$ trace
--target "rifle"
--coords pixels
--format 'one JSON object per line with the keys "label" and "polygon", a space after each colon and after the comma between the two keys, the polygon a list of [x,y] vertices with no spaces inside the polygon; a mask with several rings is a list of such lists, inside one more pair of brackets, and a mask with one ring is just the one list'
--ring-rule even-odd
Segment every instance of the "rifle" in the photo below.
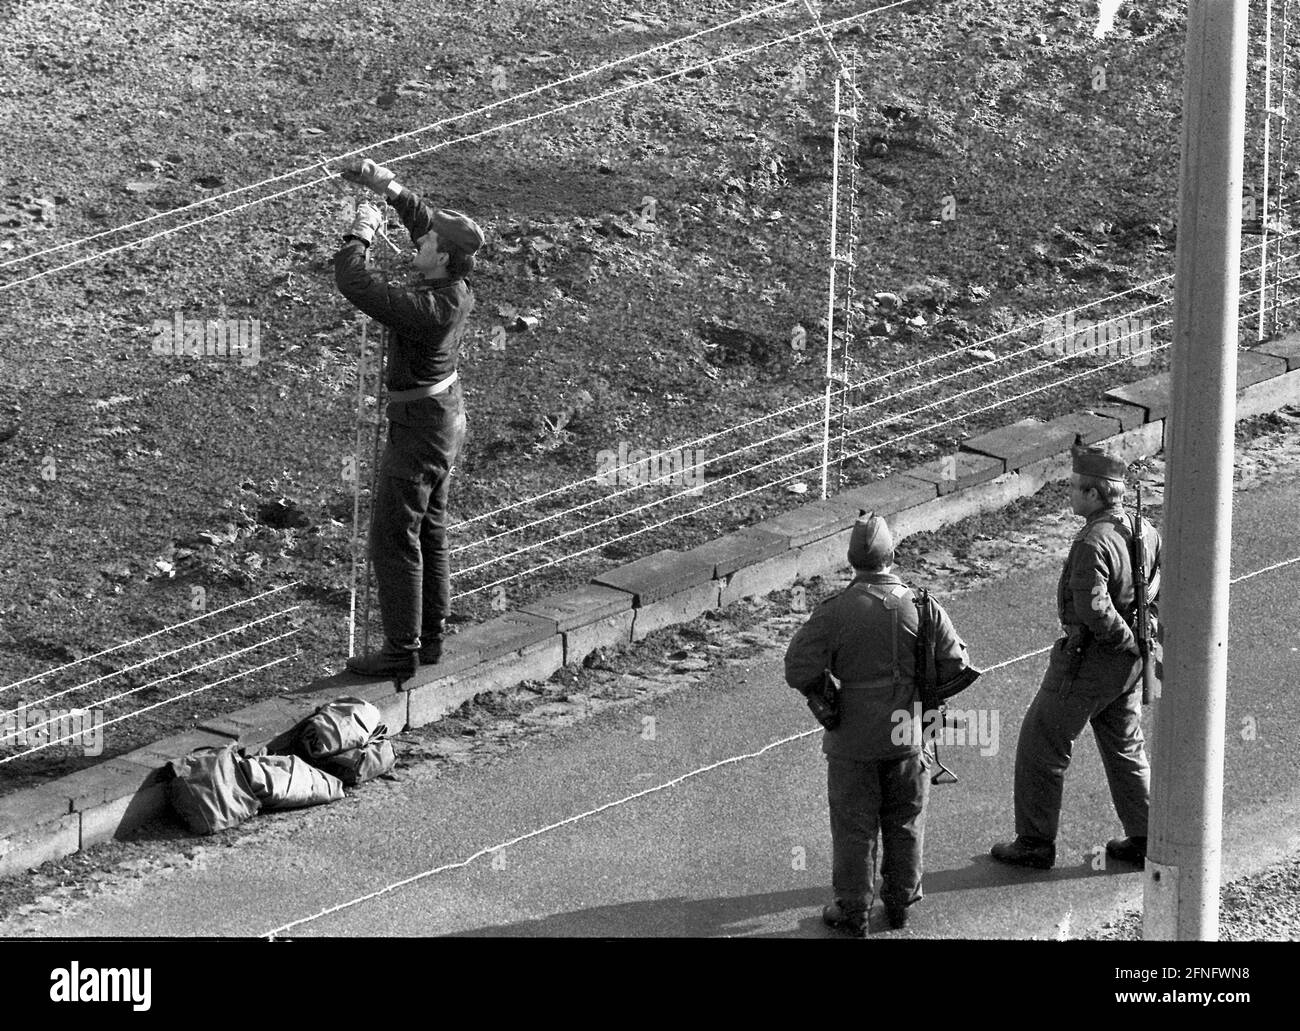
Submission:
{"label": "rifle", "polygon": [[[927,589],[922,588],[915,592],[915,601],[918,614],[918,627],[914,653],[916,683],[922,707],[923,723],[931,712],[937,713],[941,732],[949,726],[946,711],[946,700],[968,687],[980,676],[982,672],[972,667],[966,667],[945,684],[939,684],[935,643],[933,601]],[[940,761],[937,736],[933,743],[933,757],[941,772],[932,775],[931,784],[956,783],[959,778]]]}
{"label": "rifle", "polygon": [[1136,510],[1130,552],[1133,573],[1135,609],[1134,632],[1142,662],[1142,704],[1149,705],[1154,697],[1159,696],[1151,650],[1149,586],[1148,582],[1146,545],[1142,530],[1142,495],[1140,484],[1136,489]]}
{"label": "rifle", "polygon": [[840,721],[840,699],[841,681],[826,667],[820,681],[814,684],[805,694],[809,709],[826,730],[836,730]]}

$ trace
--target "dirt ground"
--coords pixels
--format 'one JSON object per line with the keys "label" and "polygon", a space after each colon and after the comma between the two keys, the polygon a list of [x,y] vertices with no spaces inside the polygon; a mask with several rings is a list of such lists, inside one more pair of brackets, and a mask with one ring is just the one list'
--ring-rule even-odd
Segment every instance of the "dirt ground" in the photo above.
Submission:
{"label": "dirt ground", "polygon": [[[62,745],[0,766],[0,793],[78,769],[339,668],[347,651],[354,501],[343,467],[356,450],[358,321],[334,288],[329,267],[353,192],[335,181],[264,199],[315,179],[321,161],[734,18],[736,4],[469,2],[431,18],[412,0],[336,11],[322,23],[313,5],[287,0],[240,3],[9,3],[0,114],[8,131],[0,205],[0,704],[95,706],[111,719],[99,758]],[[371,149],[382,160],[445,143],[442,149],[393,164],[403,182],[479,219],[491,236],[474,282],[478,304],[461,362],[472,429],[452,490],[458,620],[474,622],[663,547],[685,548],[803,501],[819,488],[831,150],[829,62],[811,37],[457,144],[453,140],[808,27],[798,5],[547,92]],[[1176,3],[1132,4],[1110,36],[1092,39],[1093,4],[1067,3],[1048,11],[983,0],[956,9],[905,6],[831,33],[861,86],[856,162],[841,191],[841,218],[856,210],[855,267],[839,276],[852,339],[837,319],[834,363],[855,385],[844,420],[847,485],[950,452],[963,437],[1030,415],[1043,418],[1099,403],[1102,389],[1164,368],[1081,356],[1047,367],[1035,319],[1134,287],[1125,297],[1079,312],[1097,322],[1144,306],[1161,344],[1172,267],[1183,27]],[[594,474],[602,450],[682,448],[704,437],[705,493],[652,486],[621,492],[591,484],[537,497]],[[259,360],[154,354],[155,324],[184,320],[258,320]],[[288,584],[278,595],[97,659],[99,651]],[[104,251],[246,202],[244,209],[115,253]],[[826,22],[862,10],[857,2],[822,3]],[[99,239],[25,261],[24,255],[99,233]],[[402,279],[405,258],[382,252],[375,261]],[[1256,125],[1263,81],[1253,76],[1249,116]],[[70,670],[14,684],[70,662]]]}

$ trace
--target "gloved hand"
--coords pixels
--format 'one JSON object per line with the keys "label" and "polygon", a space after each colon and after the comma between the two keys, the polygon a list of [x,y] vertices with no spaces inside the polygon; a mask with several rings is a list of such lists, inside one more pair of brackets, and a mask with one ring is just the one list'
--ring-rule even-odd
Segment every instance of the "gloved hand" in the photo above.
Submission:
{"label": "gloved hand", "polygon": [[345,235],[360,238],[368,245],[372,243],[376,233],[384,223],[384,217],[380,210],[371,204],[363,203],[357,207],[355,215],[350,227],[346,230]]}
{"label": "gloved hand", "polygon": [[363,185],[378,194],[382,194],[395,178],[395,174],[385,167],[377,164],[371,159],[355,156],[342,160],[340,173],[344,179]]}

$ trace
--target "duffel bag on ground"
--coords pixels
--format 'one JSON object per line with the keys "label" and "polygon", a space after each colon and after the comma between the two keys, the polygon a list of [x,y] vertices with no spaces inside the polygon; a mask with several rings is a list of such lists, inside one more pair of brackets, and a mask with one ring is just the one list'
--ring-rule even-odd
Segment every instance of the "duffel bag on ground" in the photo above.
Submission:
{"label": "duffel bag on ground", "polygon": [[237,743],[218,748],[205,746],[182,758],[167,763],[174,775],[169,784],[169,796],[173,807],[194,833],[211,834],[238,825],[259,811],[261,804],[248,779],[247,772],[242,763],[242,751]]}
{"label": "duffel bag on ground", "polygon": [[339,779],[314,767],[298,756],[282,755],[253,755],[242,759],[252,791],[260,799],[263,810],[272,810],[310,806],[341,800],[344,796],[343,785]]}
{"label": "duffel bag on ground", "polygon": [[338,778],[345,786],[352,787],[390,772],[395,765],[396,759],[392,744],[381,735],[376,735],[366,745],[318,760],[316,764],[320,769]]}
{"label": "duffel bag on ground", "polygon": [[386,734],[386,727],[382,724],[380,710],[371,703],[355,697],[345,696],[322,705],[300,725],[297,736],[298,753],[315,765],[321,759],[364,746],[376,736]]}

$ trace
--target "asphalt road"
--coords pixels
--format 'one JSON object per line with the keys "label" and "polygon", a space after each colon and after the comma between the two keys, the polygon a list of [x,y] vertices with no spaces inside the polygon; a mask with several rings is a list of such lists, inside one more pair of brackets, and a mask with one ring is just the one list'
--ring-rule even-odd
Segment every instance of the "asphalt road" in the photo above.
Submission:
{"label": "asphalt road", "polygon": [[[377,782],[346,802],[305,812],[260,817],[261,829],[232,848],[202,848],[199,861],[142,876],[39,922],[41,935],[335,935],[826,936],[818,913],[829,894],[829,838],[819,733],[798,696],[782,684],[778,652],[755,662],[729,664],[703,687],[593,718],[541,736],[497,762],[444,769],[413,768],[400,783]],[[1096,862],[1095,849],[1120,833],[1090,730],[1079,740],[1067,783],[1056,870],[1038,873],[999,866],[986,856],[990,844],[1013,835],[1010,808],[1016,735],[1046,659],[1039,655],[996,670],[961,697],[965,707],[983,709],[984,740],[942,750],[961,783],[932,788],[926,844],[925,898],[907,930],[884,935],[952,938],[1053,938],[1078,935],[1141,900],[1141,877],[1133,867]],[[1300,561],[1243,581],[1232,588],[1225,796],[1225,873],[1248,873],[1300,840],[1300,746],[1294,733],[1294,686],[1300,678]],[[979,665],[986,667],[1050,644],[1056,633],[1052,610],[1056,565],[972,589],[945,602]],[[1282,477],[1237,495],[1233,577],[1300,555],[1299,479]],[[1252,719],[1255,737],[1240,731]]]}

